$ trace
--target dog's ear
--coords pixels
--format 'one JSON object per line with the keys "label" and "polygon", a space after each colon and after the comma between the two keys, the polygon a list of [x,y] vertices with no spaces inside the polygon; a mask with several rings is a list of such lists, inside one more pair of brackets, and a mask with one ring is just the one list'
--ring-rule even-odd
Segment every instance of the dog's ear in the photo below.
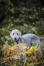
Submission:
{"label": "dog's ear", "polygon": [[10,33],[10,37],[12,38],[14,30],[13,32],[13,29]]}
{"label": "dog's ear", "polygon": [[15,30],[12,30],[10,33],[10,37],[12,37]]}
{"label": "dog's ear", "polygon": [[19,30],[19,35],[21,39],[21,32]]}

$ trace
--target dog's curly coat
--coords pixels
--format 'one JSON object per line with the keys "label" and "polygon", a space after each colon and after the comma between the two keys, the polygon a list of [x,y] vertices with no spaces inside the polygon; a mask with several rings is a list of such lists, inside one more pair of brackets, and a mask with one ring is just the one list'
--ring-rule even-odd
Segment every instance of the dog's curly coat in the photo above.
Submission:
{"label": "dog's curly coat", "polygon": [[[13,40],[15,40],[15,44],[22,43],[22,44],[26,44],[27,47],[31,45],[33,43],[34,43],[38,46],[40,46],[40,39],[44,39],[44,37],[40,38],[40,37],[34,34],[29,34],[21,35],[21,32],[19,30],[15,29],[11,31],[10,35]],[[41,48],[40,50],[39,48],[39,52],[42,57],[42,55]]]}

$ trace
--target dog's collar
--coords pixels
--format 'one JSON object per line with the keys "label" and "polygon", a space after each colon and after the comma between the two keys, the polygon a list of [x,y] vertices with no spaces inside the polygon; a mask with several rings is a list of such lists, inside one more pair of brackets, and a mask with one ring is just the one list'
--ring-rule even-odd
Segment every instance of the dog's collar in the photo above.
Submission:
{"label": "dog's collar", "polygon": [[18,44],[19,43],[19,39],[15,42]]}
{"label": "dog's collar", "polygon": [[19,43],[24,43],[24,38],[20,37],[22,38],[20,38],[16,41],[17,45]]}
{"label": "dog's collar", "polygon": [[16,42],[18,45],[18,43],[22,43],[22,41],[20,37]]}

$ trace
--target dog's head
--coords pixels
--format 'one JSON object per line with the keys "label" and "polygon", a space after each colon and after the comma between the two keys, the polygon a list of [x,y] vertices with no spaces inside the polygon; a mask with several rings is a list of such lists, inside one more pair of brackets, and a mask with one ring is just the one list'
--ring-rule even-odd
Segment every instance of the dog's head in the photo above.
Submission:
{"label": "dog's head", "polygon": [[10,35],[13,40],[18,41],[19,39],[20,37],[21,39],[21,32],[19,30],[15,29],[11,31]]}

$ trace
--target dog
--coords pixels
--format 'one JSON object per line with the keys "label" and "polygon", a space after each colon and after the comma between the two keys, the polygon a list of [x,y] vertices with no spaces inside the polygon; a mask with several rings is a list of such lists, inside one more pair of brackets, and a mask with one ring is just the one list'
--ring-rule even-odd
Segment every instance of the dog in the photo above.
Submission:
{"label": "dog", "polygon": [[[11,38],[15,41],[15,44],[22,43],[22,44],[26,44],[27,47],[31,46],[33,43],[37,45],[38,46],[40,46],[40,40],[42,39],[43,41],[44,37],[40,37],[34,34],[27,34],[21,35],[21,32],[19,30],[15,29],[11,31],[10,34]],[[40,48],[39,47],[39,52],[42,57],[42,53]]]}
{"label": "dog", "polygon": [[22,43],[22,44],[26,44],[27,47],[31,45],[33,43],[34,43],[39,46],[40,44],[40,40],[43,40],[44,38],[44,37],[40,37],[34,34],[27,34],[21,35],[21,32],[19,30],[15,29],[11,31],[10,34],[11,38],[15,41],[15,44]]}

